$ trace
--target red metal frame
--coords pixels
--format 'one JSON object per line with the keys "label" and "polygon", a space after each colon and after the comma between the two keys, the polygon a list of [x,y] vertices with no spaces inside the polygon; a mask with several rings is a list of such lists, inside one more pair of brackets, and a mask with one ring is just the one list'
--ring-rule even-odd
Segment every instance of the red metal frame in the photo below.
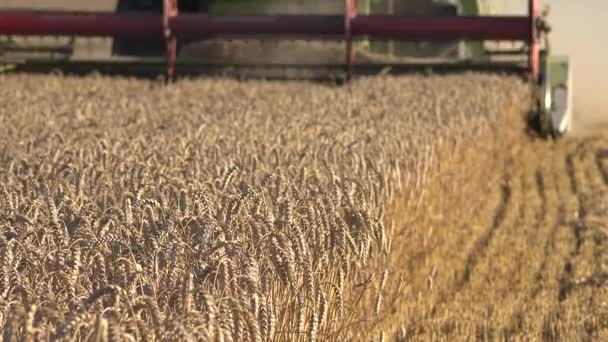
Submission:
{"label": "red metal frame", "polygon": [[350,78],[352,74],[352,66],[354,62],[355,57],[355,53],[353,47],[353,37],[352,26],[353,20],[357,15],[357,0],[345,0],[344,3],[345,12],[344,15],[344,36],[346,47],[346,60],[345,58],[346,65],[347,77]]}
{"label": "red metal frame", "polygon": [[344,16],[320,15],[313,16],[299,15],[248,16],[212,16],[204,14],[178,14],[177,0],[164,0],[163,16],[152,14],[69,13],[0,12],[0,35],[49,35],[120,36],[136,38],[163,37],[166,43],[167,75],[170,79],[175,75],[176,53],[176,41],[178,37],[203,38],[222,36],[258,37],[262,36],[299,37],[318,39],[345,39],[345,64],[349,73],[354,62],[353,38],[367,37],[375,39],[424,40],[506,40],[527,42],[529,46],[529,71],[532,79],[537,79],[540,59],[539,0],[529,0],[529,16],[495,16],[419,17],[403,16],[357,15],[356,0],[344,0],[345,6]]}
{"label": "red metal frame", "polygon": [[178,5],[177,0],[164,0],[163,5],[163,33],[165,41],[166,47],[167,69],[167,74],[168,80],[174,79],[173,78],[175,74],[175,69],[177,57],[177,37],[173,34],[171,26],[171,20],[178,16]]}
{"label": "red metal frame", "polygon": [[352,21],[353,36],[368,36],[377,39],[389,39],[419,41],[429,40],[434,41],[444,41],[464,39],[477,40],[511,40],[516,41],[520,40],[527,41],[530,35],[529,21],[527,17],[516,17],[512,16],[494,17],[466,16],[444,17],[418,17],[371,15],[355,17]]}
{"label": "red metal frame", "polygon": [[269,36],[292,37],[302,37],[316,39],[343,39],[344,33],[344,17],[340,15],[321,15],[317,16],[297,15],[240,16],[213,16],[205,14],[195,14],[190,13],[178,15],[171,20],[171,27],[176,36],[191,38],[210,38],[222,36],[239,37],[260,37]]}
{"label": "red metal frame", "polygon": [[528,64],[531,79],[534,81],[538,81],[540,66],[540,46],[539,13],[540,5],[539,0],[529,0],[529,7],[528,16],[530,29],[529,36],[529,42],[528,40],[529,48]]}
{"label": "red metal frame", "polygon": [[0,34],[5,35],[56,35],[105,36],[120,36],[132,38],[141,38],[158,37],[162,35],[163,29],[162,21],[159,15],[143,13],[139,14],[83,13],[74,14],[52,13],[8,12],[0,13]]}

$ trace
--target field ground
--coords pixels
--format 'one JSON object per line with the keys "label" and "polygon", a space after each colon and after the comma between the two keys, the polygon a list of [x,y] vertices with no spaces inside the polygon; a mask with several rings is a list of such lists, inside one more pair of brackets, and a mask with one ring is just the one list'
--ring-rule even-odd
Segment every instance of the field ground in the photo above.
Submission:
{"label": "field ground", "polygon": [[608,338],[608,133],[600,130],[551,142],[528,136],[523,119],[528,100],[524,84],[517,78],[478,74],[365,78],[343,87],[301,82],[240,82],[220,79],[183,81],[169,87],[149,81],[92,76],[84,78],[1,74],[0,102],[0,321],[6,337],[73,337],[80,340],[120,336],[138,339],[315,340],[528,340],[551,341],[604,340]]}

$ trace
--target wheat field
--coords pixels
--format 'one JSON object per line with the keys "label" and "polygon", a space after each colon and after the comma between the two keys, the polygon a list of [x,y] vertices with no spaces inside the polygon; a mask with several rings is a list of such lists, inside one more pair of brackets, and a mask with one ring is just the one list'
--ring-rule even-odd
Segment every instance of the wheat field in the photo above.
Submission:
{"label": "wheat field", "polygon": [[[596,299],[586,286],[602,287],[605,273],[599,270],[603,229],[601,213],[605,176],[603,137],[579,138],[558,142],[541,141],[527,136],[525,121],[529,100],[528,86],[516,76],[469,74],[361,78],[343,87],[323,83],[244,81],[223,79],[183,80],[167,87],[159,82],[93,75],[82,77],[0,74],[0,110],[0,320],[5,341],[68,340],[277,341],[545,339],[573,336],[597,337],[603,330],[602,306],[582,308],[579,298]],[[573,330],[583,316],[594,319]],[[510,305],[496,307],[504,297]],[[577,221],[567,215],[577,210]],[[591,227],[580,233],[576,227]]]}

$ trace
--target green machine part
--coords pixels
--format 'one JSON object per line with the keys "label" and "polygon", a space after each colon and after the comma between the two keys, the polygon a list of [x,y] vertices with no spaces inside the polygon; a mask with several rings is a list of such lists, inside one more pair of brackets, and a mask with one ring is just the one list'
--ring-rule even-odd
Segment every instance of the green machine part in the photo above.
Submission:
{"label": "green machine part", "polygon": [[[12,39],[4,37],[0,37],[0,59],[4,56],[3,52],[3,48],[11,46],[15,43]],[[0,69],[0,73],[12,70],[17,66],[13,63],[9,63],[3,62],[0,60]]]}
{"label": "green machine part", "polygon": [[[344,0],[216,0],[211,8],[210,13],[216,15],[265,15],[280,14],[321,15],[340,14],[344,12]],[[378,0],[357,0],[358,13],[366,15],[371,13],[372,7],[372,2],[378,2]],[[369,41],[365,40],[361,40],[355,43],[355,49],[361,50],[365,50],[369,48]]]}
{"label": "green machine part", "polygon": [[548,35],[544,35],[544,45],[540,57],[540,71],[536,88],[536,107],[534,111],[537,117],[540,133],[546,136],[560,137],[570,132],[572,125],[574,113],[574,108],[573,95],[574,91],[573,80],[573,67],[570,57],[563,55],[554,55],[552,52],[551,43]]}
{"label": "green machine part", "polygon": [[[571,128],[573,112],[573,104],[572,65],[567,56],[551,56],[548,39],[541,55],[541,74],[537,88],[536,103],[541,132],[558,136],[567,133]],[[467,16],[494,15],[496,0],[357,0],[358,13],[362,15],[376,14],[439,15],[458,15]],[[420,57],[443,57],[481,61],[493,58],[493,50],[483,42],[464,41],[444,42],[401,42],[367,41],[358,41],[355,46],[357,50],[383,54],[399,58]],[[211,13],[217,15],[262,14],[340,14],[344,12],[344,0],[214,0]]]}
{"label": "green machine part", "polygon": [[[481,7],[479,2],[484,0],[460,0],[461,12],[462,15],[468,15],[470,16],[484,14],[488,13],[481,13]],[[466,44],[469,51],[473,58],[482,58],[485,54],[485,50],[484,46],[482,42],[467,42]]]}
{"label": "green machine part", "polygon": [[[220,15],[241,15],[250,14],[254,15],[263,14],[335,14],[343,12],[344,4],[344,0],[292,0],[288,1],[284,0],[216,0],[211,9],[211,14]],[[358,0],[358,7],[359,13],[369,14],[372,0]]]}
{"label": "green machine part", "polygon": [[[326,13],[324,14],[337,13],[342,13],[345,0],[291,0],[287,1],[283,0],[216,0],[210,12],[217,15],[234,14],[267,14],[271,12],[287,14],[296,13],[301,14]],[[427,2],[444,3],[450,3],[459,6],[463,15],[475,15],[479,14],[482,7],[479,2],[485,3],[488,0],[427,0],[421,1],[409,1],[415,3]],[[393,2],[397,4],[398,0],[358,0],[357,2],[359,13],[364,14],[368,14],[388,7],[388,3]],[[413,8],[420,5],[412,4]]]}
{"label": "green machine part", "polygon": [[[338,14],[344,12],[344,0],[215,0],[210,10],[211,14],[218,15],[269,14]],[[433,6],[440,5],[456,6],[458,15],[478,15],[482,13],[488,0],[410,0],[406,1],[392,0],[357,0],[358,14],[366,15],[377,13],[405,13],[417,15],[431,14]],[[382,42],[372,43],[368,41],[361,41],[356,44],[357,49],[372,50],[376,52],[393,54],[397,57],[419,56],[424,57],[432,56],[436,53],[439,54],[446,49],[446,44],[440,44],[426,43],[421,51],[418,44],[406,43],[387,44]],[[486,55],[483,43],[477,42],[463,42],[460,48],[460,58],[480,59]]]}
{"label": "green machine part", "polygon": [[460,1],[463,14],[468,15],[475,15],[479,13],[480,12],[479,8],[480,8],[477,0],[462,0]]}
{"label": "green machine part", "polygon": [[558,137],[568,133],[571,129],[573,117],[573,97],[572,66],[570,60],[567,56],[562,56],[550,55],[546,50],[542,57],[542,64],[539,82],[537,98],[537,110],[540,132],[545,135],[551,135]]}

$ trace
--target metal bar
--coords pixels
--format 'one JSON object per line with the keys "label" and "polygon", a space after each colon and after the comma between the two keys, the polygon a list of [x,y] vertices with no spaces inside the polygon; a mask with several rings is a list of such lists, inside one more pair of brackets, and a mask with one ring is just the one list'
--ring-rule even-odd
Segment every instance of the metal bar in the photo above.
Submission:
{"label": "metal bar", "polygon": [[[6,62],[16,64],[17,70],[25,72],[38,72],[47,73],[58,68],[69,74],[87,74],[94,70],[104,74],[112,74],[146,76],[155,78],[166,63],[165,58],[116,58],[96,60],[88,59],[57,60],[35,59],[5,61],[0,58],[0,63]],[[206,75],[248,77],[269,79],[266,70],[274,70],[278,78],[291,78],[294,71],[299,77],[329,80],[333,80],[334,75],[338,81],[344,76],[344,63],[334,64],[290,64],[280,65],[274,64],[258,65],[223,65],[194,62],[189,60],[182,60],[178,58],[176,69],[178,75]],[[353,72],[359,75],[375,75],[388,70],[392,74],[397,74],[423,70],[432,70],[436,72],[458,72],[464,70],[487,71],[502,71],[520,74],[527,70],[527,62],[523,60],[518,62],[512,61],[481,62],[475,63],[458,61],[448,62],[441,62],[422,60],[416,62],[407,63],[357,64],[353,65]],[[331,70],[331,74],[326,73]]]}
{"label": "metal bar", "polygon": [[1,46],[0,50],[7,52],[20,53],[35,52],[50,53],[71,54],[74,50],[72,46],[63,46],[29,45],[16,45],[12,46]]}
{"label": "metal bar", "polygon": [[205,14],[188,14],[179,15],[171,20],[171,28],[179,37],[191,37],[195,38],[221,36],[258,36],[263,35],[300,36],[315,38],[340,37],[344,36],[344,16],[326,15],[279,15],[257,16],[212,16]]}
{"label": "metal bar", "polygon": [[91,36],[115,36],[139,38],[161,37],[163,32],[162,17],[156,14],[135,13],[131,14],[91,13],[66,14],[52,13],[6,12],[0,12],[0,34],[7,35],[68,35]]}
{"label": "metal bar", "polygon": [[480,40],[528,41],[530,35],[529,19],[526,17],[510,16],[497,17],[487,16],[424,17],[376,15],[360,16],[353,19],[352,26],[354,36],[368,36],[376,39],[425,40],[433,41],[442,40],[457,40],[461,39]]}
{"label": "metal bar", "polygon": [[[531,34],[530,18],[526,17],[493,17],[471,16],[443,17],[422,17],[371,15],[351,18],[352,37],[369,37],[379,39],[428,40],[456,40],[460,39],[529,41]],[[212,36],[257,36],[264,35],[301,36],[315,38],[339,38],[345,35],[344,16],[318,15],[314,16],[298,15],[252,16],[211,16],[204,14],[180,14],[169,18],[169,26],[172,33],[179,37],[205,38]],[[79,13],[69,15],[57,14],[4,13],[0,13],[0,34],[29,35],[68,35],[101,36],[164,37],[163,24],[163,17],[153,14],[98,14]]]}
{"label": "metal bar", "polygon": [[512,49],[486,49],[485,52],[486,54],[496,56],[511,56],[516,55],[521,56],[526,55],[527,51],[527,49],[524,45],[522,48]]}
{"label": "metal bar", "polygon": [[[525,17],[492,17],[470,16],[446,17],[420,17],[377,15],[355,16],[351,18],[350,25],[353,37],[368,37],[380,39],[427,40],[456,40],[460,39],[483,40],[503,40],[528,41],[530,33],[529,19]],[[346,27],[341,16],[314,16],[292,15],[257,16],[226,16],[216,17],[203,14],[183,14],[172,19],[171,26],[177,35],[192,37],[233,35],[238,36],[264,35],[301,36],[316,38],[345,36]]]}
{"label": "metal bar", "polygon": [[175,67],[177,55],[177,39],[174,33],[172,32],[171,21],[174,18],[179,14],[177,0],[164,0],[163,5],[163,33],[165,41],[166,47],[167,71],[167,81],[173,80],[175,73]]}
{"label": "metal bar", "polygon": [[[386,12],[387,14],[394,15],[395,11],[395,4],[394,0],[388,0],[386,4],[387,7]],[[387,42],[387,52],[390,56],[394,56],[395,54],[395,43],[392,39]]]}
{"label": "metal bar", "polygon": [[528,40],[529,48],[528,62],[529,68],[530,76],[533,81],[537,81],[539,76],[540,68],[540,41],[539,32],[537,24],[539,13],[539,0],[529,0],[528,22],[529,28]]}
{"label": "metal bar", "polygon": [[345,0],[344,3],[345,7],[344,18],[344,29],[345,33],[344,35],[346,51],[345,61],[346,67],[346,74],[349,79],[352,75],[352,66],[354,62],[355,57],[355,53],[353,49],[352,21],[357,15],[357,4],[356,0]]}

